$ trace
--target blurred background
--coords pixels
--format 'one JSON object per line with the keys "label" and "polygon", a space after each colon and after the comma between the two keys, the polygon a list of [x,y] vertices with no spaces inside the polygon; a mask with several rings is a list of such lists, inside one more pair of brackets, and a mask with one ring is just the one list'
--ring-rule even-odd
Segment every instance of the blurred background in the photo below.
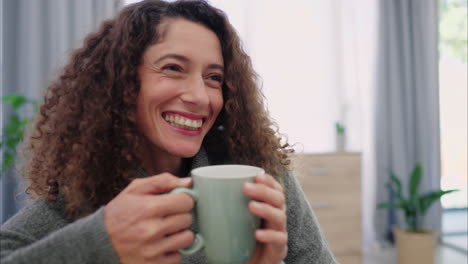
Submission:
{"label": "blurred background", "polygon": [[[340,263],[397,263],[393,226],[405,228],[404,218],[399,209],[377,209],[377,204],[396,200],[386,186],[392,172],[399,177],[406,195],[411,172],[418,162],[422,168],[421,192],[454,189],[460,190],[446,195],[430,207],[422,224],[425,229],[437,232],[438,236],[435,258],[436,263],[467,263],[467,210],[467,111],[467,0],[210,0],[212,4],[224,11],[239,34],[258,74],[269,112],[288,141],[296,150],[293,167]],[[84,36],[96,29],[103,20],[112,17],[124,6],[139,1],[124,0],[0,0],[1,26],[1,95],[24,95],[28,100],[39,102],[47,86],[67,61],[71,51],[81,46]],[[0,180],[1,218],[2,224],[25,204],[22,187],[15,178],[14,168],[3,170]],[[1,119],[2,143],[7,138],[9,117],[17,112],[20,119],[29,119],[34,105],[26,103],[18,110],[9,102],[2,101]],[[2,160],[9,154],[3,143]]]}

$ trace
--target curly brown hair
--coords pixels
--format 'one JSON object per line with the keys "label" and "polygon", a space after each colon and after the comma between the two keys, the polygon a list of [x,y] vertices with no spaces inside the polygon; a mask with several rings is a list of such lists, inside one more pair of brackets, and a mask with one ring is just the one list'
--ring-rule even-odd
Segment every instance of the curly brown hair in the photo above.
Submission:
{"label": "curly brown hair", "polygon": [[139,81],[137,71],[145,49],[159,40],[158,27],[163,20],[170,18],[183,18],[203,25],[215,32],[221,43],[225,67],[225,81],[223,85],[224,108],[218,117],[214,127],[224,127],[224,129],[211,129],[202,144],[208,153],[227,153],[232,162],[260,166],[281,181],[281,176],[290,164],[289,155],[292,151],[288,144],[283,144],[276,125],[270,119],[263,103],[264,98],[257,84],[257,76],[252,67],[251,60],[242,49],[240,40],[223,12],[202,1],[178,1],[169,3],[162,1],[148,0],[125,7],[114,19],[106,20],[97,32],[91,34],[85,39],[83,47],[76,50],[58,78],[47,90],[25,150],[26,161],[24,171],[28,186],[26,191],[33,197],[43,197],[48,200],[64,199],[67,216],[72,220],[89,214],[115,197],[135,177],[135,167],[142,162],[138,152],[144,140],[136,125],[136,99],[139,92]]}

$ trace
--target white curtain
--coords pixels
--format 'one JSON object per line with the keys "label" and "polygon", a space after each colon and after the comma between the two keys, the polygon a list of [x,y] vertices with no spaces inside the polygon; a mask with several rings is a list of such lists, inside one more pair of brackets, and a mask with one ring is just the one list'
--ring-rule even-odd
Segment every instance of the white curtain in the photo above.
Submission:
{"label": "white curtain", "polygon": [[335,122],[342,122],[346,126],[347,142],[346,151],[362,152],[363,243],[366,248],[375,238],[372,218],[375,210],[374,186],[375,181],[373,152],[374,144],[373,135],[374,105],[372,104],[374,96],[376,46],[377,0],[357,0],[353,1],[341,0],[293,0],[289,1],[267,0],[247,1],[211,0],[210,2],[224,10],[242,38],[245,48],[252,59],[255,68],[263,80],[263,89],[272,117],[278,122],[281,132],[287,135],[290,143],[298,143],[295,147],[298,152],[313,153],[335,151]]}
{"label": "white curtain", "polygon": [[[49,82],[56,74],[59,69],[67,60],[71,50],[80,46],[85,35],[95,30],[101,21],[114,15],[120,4],[118,0],[42,0],[38,1],[30,0],[22,0],[16,1],[6,0],[5,5],[11,5],[5,15],[13,11],[11,25],[16,33],[11,40],[11,46],[4,48],[15,58],[11,61],[17,64],[11,70],[16,72],[17,85],[8,88],[17,91],[25,92],[34,97],[40,96]],[[6,34],[6,38],[11,37]]]}
{"label": "white curtain", "polygon": [[[71,50],[80,46],[86,34],[96,29],[100,22],[114,15],[121,5],[120,0],[2,0],[0,5],[2,17],[2,39],[1,43],[2,59],[1,94],[22,94],[32,99],[39,100],[52,79],[56,77],[61,66],[66,63]],[[0,179],[1,195],[0,211],[2,223],[18,210],[22,205],[22,199],[18,197],[17,182],[11,169]],[[2,118],[1,131],[8,117],[9,108],[2,103]]]}
{"label": "white curtain", "polygon": [[[376,202],[386,202],[390,199],[385,185],[389,178],[389,172],[392,171],[402,179],[403,189],[407,196],[409,174],[418,162],[422,163],[423,170],[423,177],[420,188],[421,192],[432,191],[440,188],[440,163],[438,73],[438,29],[437,10],[438,2],[434,0],[414,0],[410,1],[402,0],[380,0],[379,46],[378,69],[378,82],[376,86],[376,114],[375,118],[377,179],[376,186]],[[387,211],[381,210],[376,213],[374,220],[378,239],[382,241],[388,234],[392,224],[397,224],[401,227],[405,227],[402,217],[391,210]],[[436,231],[440,230],[441,218],[441,208],[439,202],[429,210],[424,227]]]}

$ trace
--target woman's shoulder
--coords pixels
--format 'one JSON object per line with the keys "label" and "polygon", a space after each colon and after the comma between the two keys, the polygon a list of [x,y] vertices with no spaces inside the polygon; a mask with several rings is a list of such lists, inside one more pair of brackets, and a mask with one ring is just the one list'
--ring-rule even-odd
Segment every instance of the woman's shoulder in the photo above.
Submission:
{"label": "woman's shoulder", "polygon": [[48,201],[42,198],[38,198],[29,203],[21,210],[2,225],[2,232],[7,231],[21,234],[27,236],[32,239],[38,239],[68,224],[63,208],[63,202],[59,201]]}

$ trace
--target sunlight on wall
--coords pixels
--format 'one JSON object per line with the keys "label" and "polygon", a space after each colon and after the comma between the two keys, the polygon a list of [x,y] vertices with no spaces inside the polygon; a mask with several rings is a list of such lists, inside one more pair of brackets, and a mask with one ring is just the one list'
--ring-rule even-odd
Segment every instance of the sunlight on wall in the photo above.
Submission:
{"label": "sunlight on wall", "polygon": [[298,143],[295,147],[299,152],[335,152],[335,122],[339,121],[345,124],[347,133],[347,151],[362,151],[366,125],[364,121],[368,106],[365,102],[369,102],[373,71],[372,66],[375,34],[373,33],[375,22],[372,1],[361,0],[361,9],[348,1],[335,0],[327,1],[314,0],[306,1],[295,0],[286,5],[281,1],[269,0],[244,1],[212,0],[213,4],[226,12],[232,24],[238,31],[260,77],[271,115],[279,124],[281,132],[287,135],[290,143]]}

